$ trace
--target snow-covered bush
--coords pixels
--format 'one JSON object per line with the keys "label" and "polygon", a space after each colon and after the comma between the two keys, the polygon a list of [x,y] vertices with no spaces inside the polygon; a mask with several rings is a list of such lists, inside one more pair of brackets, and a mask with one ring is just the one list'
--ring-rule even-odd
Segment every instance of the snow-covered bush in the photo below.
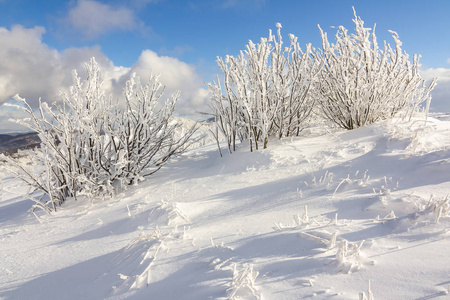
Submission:
{"label": "snow-covered bush", "polygon": [[364,23],[354,10],[355,33],[348,33],[347,29],[342,26],[338,28],[335,36],[336,42],[331,45],[326,35],[319,26],[323,47],[321,54],[325,62],[323,70],[320,75],[320,83],[315,96],[320,105],[321,111],[325,117],[343,128],[352,129],[372,123],[380,119],[389,118],[402,109],[408,109],[410,114],[422,103],[426,102],[427,110],[431,99],[430,93],[436,83],[436,78],[426,87],[425,82],[419,74],[419,55],[414,55],[412,63],[409,59],[409,55],[401,49],[402,44],[397,33],[391,30],[395,46],[385,43],[381,48],[378,44],[374,26],[372,30],[364,27]]}
{"label": "snow-covered bush", "polygon": [[225,136],[230,153],[235,150],[236,141],[249,140],[251,152],[261,146],[266,149],[270,135],[280,137],[298,135],[312,110],[314,102],[311,96],[311,88],[322,66],[320,59],[313,59],[313,55],[316,53],[310,44],[306,45],[306,50],[302,50],[295,36],[290,34],[290,45],[285,47],[281,33],[281,25],[277,23],[277,37],[270,30],[268,38],[261,38],[260,43],[255,45],[251,40],[238,57],[227,55],[224,59],[218,58],[217,63],[224,75],[223,84],[217,76],[217,81],[209,84],[212,111],[215,117],[217,127],[215,132],[217,139],[221,133]]}
{"label": "snow-covered bush", "polygon": [[151,76],[147,84],[142,84],[137,76],[132,75],[124,89],[125,103],[114,100],[103,91],[101,73],[95,59],[91,59],[90,63],[86,64],[87,78],[84,83],[74,70],[74,83],[68,94],[61,94],[62,104],[49,105],[40,101],[38,111],[34,112],[24,98],[14,97],[24,106],[15,106],[28,114],[30,118],[17,121],[38,133],[41,140],[41,147],[31,152],[35,165],[41,168],[27,169],[10,159],[11,164],[10,171],[34,189],[39,190],[50,197],[35,200],[37,204],[48,210],[54,210],[68,198],[85,194],[91,197],[108,195],[112,195],[119,189],[135,183],[160,169],[169,158],[184,151],[189,144],[189,140],[197,128],[195,124],[181,134],[174,135],[181,123],[173,119],[172,115],[179,93],[175,94],[163,104],[157,104],[165,89],[156,76]]}

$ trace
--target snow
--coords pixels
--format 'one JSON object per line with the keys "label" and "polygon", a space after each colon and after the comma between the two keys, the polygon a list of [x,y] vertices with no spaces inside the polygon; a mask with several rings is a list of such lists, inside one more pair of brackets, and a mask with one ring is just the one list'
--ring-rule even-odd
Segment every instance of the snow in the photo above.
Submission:
{"label": "snow", "polygon": [[48,214],[38,210],[35,217],[29,210],[33,203],[15,195],[19,182],[5,174],[0,174],[0,299],[311,299],[359,299],[360,292],[369,295],[369,288],[375,299],[447,299],[450,287],[450,230],[450,201],[447,197],[450,191],[450,115],[440,114],[428,119],[427,123],[420,119],[405,123],[398,120],[381,122],[350,131],[321,127],[307,129],[301,137],[271,141],[269,148],[250,153],[247,145],[241,145],[232,155],[228,154],[224,144],[221,159],[214,142],[192,149],[140,184],[123,191],[112,199],[67,201],[56,213]]}

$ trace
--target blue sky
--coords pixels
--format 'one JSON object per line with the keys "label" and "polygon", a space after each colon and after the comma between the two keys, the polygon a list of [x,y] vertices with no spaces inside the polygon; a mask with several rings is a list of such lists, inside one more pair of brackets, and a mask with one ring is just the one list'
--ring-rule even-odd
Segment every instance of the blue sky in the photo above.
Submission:
{"label": "blue sky", "polygon": [[[34,104],[38,98],[53,99],[59,90],[65,90],[70,84],[71,69],[82,69],[82,64],[94,55],[104,69],[105,77],[110,80],[110,88],[120,85],[131,72],[137,72],[141,77],[153,71],[162,74],[161,78],[170,90],[182,90],[181,110],[188,112],[204,109],[207,103],[207,95],[203,82],[212,80],[219,71],[215,63],[216,56],[234,55],[244,48],[249,39],[256,41],[267,34],[269,29],[275,29],[275,22],[281,22],[285,37],[290,32],[299,37],[300,44],[312,43],[316,48],[321,46],[317,23],[332,37],[336,30],[329,27],[342,25],[352,29],[353,6],[369,28],[375,23],[378,40],[385,40],[392,43],[388,29],[397,31],[403,43],[403,49],[411,55],[417,53],[422,55],[422,76],[427,79],[437,76],[441,78],[434,94],[433,110],[450,111],[449,90],[450,80],[450,0],[379,0],[375,1],[351,0],[278,1],[272,0],[193,0],[189,1],[171,0],[72,0],[68,1],[0,0],[0,103],[7,101],[17,92]],[[0,118],[5,119],[10,111],[0,111]]]}

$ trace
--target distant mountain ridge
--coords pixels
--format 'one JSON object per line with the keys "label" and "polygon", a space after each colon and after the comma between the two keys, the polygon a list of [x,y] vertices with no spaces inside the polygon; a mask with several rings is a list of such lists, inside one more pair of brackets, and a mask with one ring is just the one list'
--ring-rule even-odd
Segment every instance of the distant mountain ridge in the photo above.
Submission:
{"label": "distant mountain ridge", "polygon": [[15,153],[19,150],[23,149],[27,149],[39,146],[40,140],[37,133],[31,132],[32,133],[16,134],[0,134],[0,153],[11,154]]}
{"label": "distant mountain ridge", "polygon": [[[16,153],[20,150],[28,149],[40,146],[40,140],[37,133],[33,132],[26,133],[0,133],[0,154],[2,153],[8,155]],[[200,140],[196,141],[191,147],[197,147],[204,144],[214,142],[213,138],[209,134],[209,126],[214,119],[209,119],[201,122],[200,123],[201,126],[195,135],[196,138],[203,136]],[[179,117],[175,120],[181,121],[183,125],[180,130],[182,132],[194,124],[196,122],[188,118]]]}

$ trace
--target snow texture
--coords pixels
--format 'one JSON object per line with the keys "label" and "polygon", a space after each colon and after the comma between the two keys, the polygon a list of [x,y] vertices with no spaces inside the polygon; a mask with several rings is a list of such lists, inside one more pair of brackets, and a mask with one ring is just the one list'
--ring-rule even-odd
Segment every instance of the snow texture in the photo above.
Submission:
{"label": "snow texture", "polygon": [[[449,230],[450,220],[450,116],[440,114],[428,119],[414,118],[407,124],[398,120],[384,121],[350,131],[323,127],[312,127],[302,132],[301,136],[271,141],[270,148],[251,153],[246,150],[248,143],[238,144],[235,152],[220,157],[214,142],[191,149],[138,186],[133,186],[110,199],[67,199],[58,211],[49,214],[41,210],[30,212],[33,202],[17,197],[21,183],[1,172],[0,229],[0,299],[311,299],[448,299],[450,284]],[[21,163],[28,163],[24,156]]]}

